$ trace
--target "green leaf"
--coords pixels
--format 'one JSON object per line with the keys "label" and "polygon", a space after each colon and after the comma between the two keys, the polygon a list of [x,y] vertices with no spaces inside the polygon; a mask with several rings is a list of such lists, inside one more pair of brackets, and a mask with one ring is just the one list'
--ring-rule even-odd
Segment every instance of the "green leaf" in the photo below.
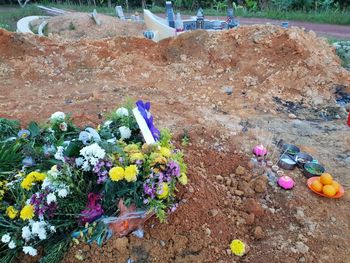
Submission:
{"label": "green leaf", "polygon": [[31,136],[30,134],[31,138],[34,138],[40,134],[40,128],[36,122],[31,122],[28,127],[29,132],[30,130]]}
{"label": "green leaf", "polygon": [[0,140],[5,140],[10,137],[16,137],[18,132],[20,128],[20,125],[18,121],[16,120],[11,120],[4,118],[0,118]]}
{"label": "green leaf", "polygon": [[82,145],[83,144],[79,141],[74,141],[70,142],[68,147],[66,148],[65,152],[66,156],[71,157],[73,157],[78,156]]}
{"label": "green leaf", "polygon": [[0,144],[0,172],[4,172],[13,170],[18,167],[21,163],[23,156],[21,152],[21,148],[22,148],[20,144],[16,142],[3,142],[1,143]]}

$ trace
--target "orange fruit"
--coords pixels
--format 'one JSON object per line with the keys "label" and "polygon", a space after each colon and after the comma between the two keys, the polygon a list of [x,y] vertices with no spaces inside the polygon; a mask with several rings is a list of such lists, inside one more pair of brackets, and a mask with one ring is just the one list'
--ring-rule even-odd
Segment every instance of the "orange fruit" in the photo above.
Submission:
{"label": "orange fruit", "polygon": [[327,173],[323,173],[320,177],[320,182],[324,185],[331,185],[333,180],[332,176],[331,175]]}
{"label": "orange fruit", "polygon": [[322,190],[323,194],[324,194],[329,197],[334,197],[332,196],[336,195],[336,188],[335,190],[334,186],[330,185],[325,185]]}
{"label": "orange fruit", "polygon": [[338,193],[340,188],[340,184],[338,182],[334,181],[333,180],[332,185],[335,189],[336,191],[336,193]]}
{"label": "orange fruit", "polygon": [[311,183],[311,188],[316,191],[318,192],[322,192],[323,185],[322,184],[319,180],[316,180]]}

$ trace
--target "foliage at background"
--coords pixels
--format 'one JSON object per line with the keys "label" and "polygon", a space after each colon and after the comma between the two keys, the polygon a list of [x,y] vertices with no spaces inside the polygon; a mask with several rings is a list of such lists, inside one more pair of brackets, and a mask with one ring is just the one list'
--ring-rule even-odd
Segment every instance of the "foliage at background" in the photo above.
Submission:
{"label": "foliage at background", "polygon": [[[347,0],[236,0],[232,2],[236,5],[241,5],[253,10],[263,10],[269,8],[276,8],[279,10],[301,10],[305,11],[316,10],[326,10],[331,9],[346,10],[349,6],[350,2]],[[86,4],[109,5],[120,5],[127,6],[131,8],[140,7],[144,5],[149,8],[155,6],[164,7],[166,1],[160,0],[95,0],[70,0],[52,1],[46,0],[38,1],[32,0],[31,3],[54,4],[54,3],[75,4]],[[200,7],[213,9],[219,5],[227,5],[228,1],[224,0],[173,0],[172,2],[176,8],[196,10]],[[17,0],[0,0],[0,4],[4,3],[11,4],[16,4]]]}

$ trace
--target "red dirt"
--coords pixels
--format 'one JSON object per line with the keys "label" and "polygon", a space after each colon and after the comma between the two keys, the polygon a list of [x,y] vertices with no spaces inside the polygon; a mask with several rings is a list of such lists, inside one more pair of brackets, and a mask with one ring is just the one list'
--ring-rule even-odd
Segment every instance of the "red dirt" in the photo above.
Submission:
{"label": "red dirt", "polygon": [[[223,32],[210,33],[202,31],[191,32],[157,44],[145,39],[129,38],[113,38],[95,41],[86,40],[71,42],[10,33],[0,29],[0,116],[20,119],[24,124],[34,119],[42,121],[58,110],[72,113],[77,124],[96,123],[103,113],[121,104],[127,98],[150,100],[157,126],[170,128],[177,136],[178,145],[184,129],[189,131],[191,143],[184,150],[189,169],[190,185],[180,189],[180,208],[169,217],[169,224],[163,225],[154,220],[146,222],[144,240],[133,237],[113,238],[101,248],[85,245],[72,247],[64,262],[80,262],[75,256],[78,252],[86,262],[124,262],[130,257],[139,262],[327,262],[338,263],[350,262],[350,233],[347,226],[349,222],[350,181],[347,175],[349,167],[350,132],[346,124],[346,109],[335,105],[334,88],[342,85],[347,89],[350,85],[350,74],[342,68],[332,48],[313,34],[296,29],[287,30],[272,26],[251,26]],[[267,185],[263,170],[252,168],[248,162],[252,147],[259,142],[264,142],[269,148],[276,163],[278,155],[272,142],[282,139],[301,146],[316,157],[347,190],[342,200],[331,200],[319,197],[307,189],[305,179],[299,171],[286,172],[297,182],[293,191],[283,191],[275,186]],[[239,258],[227,252],[231,239],[243,239],[250,248],[246,256]],[[243,176],[236,169],[239,164],[246,168]],[[320,117],[320,112],[332,117],[329,122]],[[226,87],[232,88],[232,94],[225,92]]]}

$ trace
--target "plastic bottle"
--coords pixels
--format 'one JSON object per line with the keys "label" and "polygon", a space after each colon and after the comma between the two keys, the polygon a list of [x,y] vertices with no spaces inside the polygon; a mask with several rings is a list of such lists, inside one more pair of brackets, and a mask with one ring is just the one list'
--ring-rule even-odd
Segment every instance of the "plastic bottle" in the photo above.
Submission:
{"label": "plastic bottle", "polygon": [[184,26],[181,16],[182,15],[178,12],[176,16],[176,20],[175,25],[176,32],[180,32],[184,31]]}

